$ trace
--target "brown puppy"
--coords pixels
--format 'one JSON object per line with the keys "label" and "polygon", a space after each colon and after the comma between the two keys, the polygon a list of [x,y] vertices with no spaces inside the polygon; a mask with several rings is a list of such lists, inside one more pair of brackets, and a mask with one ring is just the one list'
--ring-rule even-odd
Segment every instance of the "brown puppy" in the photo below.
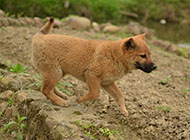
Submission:
{"label": "brown puppy", "polygon": [[43,94],[55,104],[61,106],[66,106],[69,104],[63,99],[67,99],[59,90],[55,88],[60,79],[66,74],[69,74],[87,83],[88,87],[88,93],[79,98],[79,102],[84,102],[89,100],[93,100],[99,97],[100,93],[100,87],[104,88],[116,101],[122,113],[126,116],[128,116],[124,101],[124,96],[121,90],[117,86],[114,81],[119,79],[132,70],[136,69],[140,69],[148,73],[157,68],[150,58],[150,52],[147,45],[145,41],[145,35],[143,34],[117,41],[109,41],[87,40],[75,37],[62,35],[51,34],[47,34],[53,26],[53,18],[50,18],[40,32],[36,34],[33,38],[32,44],[33,50],[33,61],[36,67],[41,73],[43,78],[42,87],[41,89]]}

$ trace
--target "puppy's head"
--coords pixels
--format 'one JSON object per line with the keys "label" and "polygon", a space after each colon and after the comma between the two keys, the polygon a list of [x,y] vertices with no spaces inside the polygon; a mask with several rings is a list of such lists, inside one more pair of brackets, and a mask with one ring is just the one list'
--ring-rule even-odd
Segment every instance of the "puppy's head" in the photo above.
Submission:
{"label": "puppy's head", "polygon": [[139,69],[147,73],[149,73],[157,68],[156,67],[156,66],[152,60],[150,56],[151,54],[147,45],[145,41],[145,34],[141,34],[133,37],[127,38],[127,39],[123,41],[122,45],[122,49],[124,53],[123,61],[125,61],[127,62],[127,66],[129,70],[134,69]]}

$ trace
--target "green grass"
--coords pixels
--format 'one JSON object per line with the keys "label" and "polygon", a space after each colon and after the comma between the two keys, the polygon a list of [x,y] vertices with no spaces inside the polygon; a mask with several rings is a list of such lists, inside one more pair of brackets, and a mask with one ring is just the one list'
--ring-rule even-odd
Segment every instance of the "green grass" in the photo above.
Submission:
{"label": "green grass", "polygon": [[121,140],[123,139],[120,134],[119,130],[115,129],[113,129],[113,130],[107,127],[103,127],[103,125],[99,126],[95,126],[95,125],[91,123],[87,123],[83,121],[77,120],[75,123],[76,125],[82,129],[83,134],[87,136],[89,138],[94,140],[101,139],[112,139],[109,137],[114,136],[117,140]]}
{"label": "green grass", "polygon": [[190,93],[190,88],[186,88],[188,89],[183,89],[183,93]]}
{"label": "green grass", "polygon": [[184,49],[179,49],[178,51],[180,56],[187,58],[188,58],[188,49],[186,48],[182,48]]}
{"label": "green grass", "polygon": [[182,78],[182,80],[186,82],[190,82],[190,78]]}
{"label": "green grass", "polygon": [[[71,83],[67,82],[59,82],[57,86],[56,87],[62,92],[68,95],[72,95],[72,92],[71,91],[67,89],[67,87],[72,88],[73,88],[73,85]],[[33,87],[33,86],[38,88],[39,90],[40,88],[42,83],[42,79],[41,76],[37,75],[34,75],[33,78],[33,80],[34,78],[36,82],[33,83],[29,85],[29,87]]]}
{"label": "green grass", "polygon": [[167,106],[168,107],[164,107],[159,105],[158,107],[157,105],[157,109],[162,111],[167,112],[171,111],[171,107]]}
{"label": "green grass", "polygon": [[13,105],[15,101],[15,94],[13,93],[11,97],[9,97],[8,101],[8,105],[9,107],[13,106]]}
{"label": "green grass", "polygon": [[70,90],[63,88],[66,87],[72,87],[74,86],[70,83],[66,82],[59,82],[57,86],[58,89],[62,92],[68,95],[72,95],[72,92]]}
{"label": "green grass", "polygon": [[18,140],[23,140],[23,131],[26,127],[24,123],[22,122],[28,118],[24,117],[21,117],[18,113],[17,118],[17,120],[15,121],[9,121],[2,129],[3,133],[7,132],[6,131],[14,133],[16,133],[17,139]]}
{"label": "green grass", "polygon": [[169,77],[166,78],[161,80],[160,81],[159,83],[163,85],[167,85],[171,80],[171,78]]}
{"label": "green grass", "polygon": [[171,62],[169,62],[168,65],[170,67],[174,64]]}
{"label": "green grass", "polygon": [[23,37],[25,40],[29,40],[28,39],[27,35],[23,35]]}
{"label": "green grass", "polygon": [[7,67],[8,71],[16,73],[26,73],[27,67],[22,66],[21,64],[11,65],[7,64],[8,69]]}
{"label": "green grass", "polygon": [[4,76],[2,75],[0,75],[0,80],[2,80]]}
{"label": "green grass", "polygon": [[[147,0],[142,2],[142,0],[68,0],[31,0],[26,2],[26,0],[21,0],[17,1],[15,0],[1,0],[0,8],[6,11],[7,15],[12,17],[29,16],[36,17],[34,16],[43,17],[52,16],[61,18],[70,15],[75,15],[86,16],[90,18],[94,21],[101,22],[110,21],[120,23],[122,22],[125,23],[132,19],[127,16],[119,14],[121,10],[122,11],[130,13],[134,13],[138,15],[138,20],[144,20],[146,15],[148,19],[159,21],[160,19],[164,19],[168,18],[171,21],[182,20],[186,17],[184,17],[183,11],[190,9],[189,0],[185,0],[182,2],[178,0],[166,0],[162,1],[158,0]],[[65,7],[65,3],[69,3],[67,8]],[[168,14],[168,8],[171,13],[172,14]]]}

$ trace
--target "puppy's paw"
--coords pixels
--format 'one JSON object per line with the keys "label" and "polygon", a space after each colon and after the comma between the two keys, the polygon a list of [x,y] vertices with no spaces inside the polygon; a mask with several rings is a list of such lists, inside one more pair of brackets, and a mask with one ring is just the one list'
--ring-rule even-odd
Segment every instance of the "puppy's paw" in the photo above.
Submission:
{"label": "puppy's paw", "polygon": [[126,117],[128,117],[128,111],[126,109],[125,111],[121,111],[122,114]]}
{"label": "puppy's paw", "polygon": [[53,101],[54,104],[60,106],[65,107],[69,106],[69,103],[66,101],[62,99],[57,100]]}
{"label": "puppy's paw", "polygon": [[68,96],[63,94],[63,93],[59,96],[62,98],[66,100],[68,100]]}
{"label": "puppy's paw", "polygon": [[56,95],[62,98],[63,99],[68,100],[68,96],[60,91],[58,88],[55,88],[54,90]]}

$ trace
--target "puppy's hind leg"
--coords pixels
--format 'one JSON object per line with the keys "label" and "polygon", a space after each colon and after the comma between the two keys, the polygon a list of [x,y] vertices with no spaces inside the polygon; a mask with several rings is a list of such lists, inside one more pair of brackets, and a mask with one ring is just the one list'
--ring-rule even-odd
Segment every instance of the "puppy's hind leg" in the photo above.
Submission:
{"label": "puppy's hind leg", "polygon": [[42,76],[43,76],[42,81],[42,87],[41,89],[42,93],[56,105],[61,106],[68,106],[68,103],[62,98],[55,93],[55,88],[57,84],[61,78],[62,77],[62,73],[58,70],[54,69],[55,70],[48,70],[48,72],[44,72]]}

